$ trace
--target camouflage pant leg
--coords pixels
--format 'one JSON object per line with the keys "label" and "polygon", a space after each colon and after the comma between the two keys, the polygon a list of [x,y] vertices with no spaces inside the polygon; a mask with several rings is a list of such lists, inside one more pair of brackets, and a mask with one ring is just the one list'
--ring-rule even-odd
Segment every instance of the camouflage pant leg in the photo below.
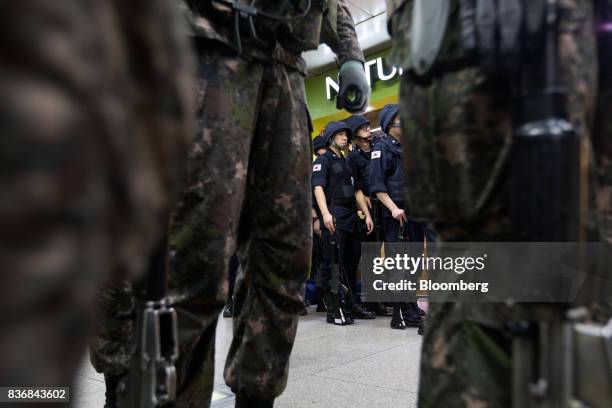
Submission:
{"label": "camouflage pant leg", "polygon": [[186,170],[185,188],[173,213],[169,240],[170,264],[169,288],[171,298],[178,308],[180,356],[177,366],[179,380],[177,406],[209,407],[213,385],[215,328],[218,316],[225,302],[228,289],[227,275],[230,258],[236,247],[236,234],[244,197],[250,149],[254,132],[260,85],[264,67],[260,62],[250,62],[235,56],[218,43],[208,42],[198,50],[197,105],[197,132],[195,140],[190,149]]}
{"label": "camouflage pant leg", "polygon": [[290,355],[297,329],[298,314],[303,308],[303,285],[310,265],[311,230],[309,222],[312,195],[309,188],[310,164],[308,119],[304,97],[304,78],[296,71],[287,69],[281,65],[272,65],[265,70],[256,133],[251,152],[246,199],[240,223],[239,244],[243,273],[237,278],[235,294],[234,337],[225,367],[225,380],[235,393],[271,398],[280,395],[286,387]]}
{"label": "camouflage pant leg", "polygon": [[506,309],[504,305],[486,304],[430,303],[427,318],[426,330],[423,340],[419,386],[418,406],[422,408],[470,408],[475,407],[506,408],[511,406],[511,342],[500,329],[482,324],[478,321],[469,318],[476,314],[470,309],[478,309],[477,313],[483,313],[485,308],[488,315],[500,320]]}
{"label": "camouflage pant leg", "polygon": [[0,334],[0,384],[28,386],[39,385],[70,385],[84,354],[93,319],[95,288],[110,268],[111,256],[108,225],[111,202],[103,151],[103,130],[96,112],[99,98],[89,78],[99,78],[106,61],[88,52],[103,45],[91,8],[81,2],[24,1],[17,4],[3,4],[0,19],[4,32],[0,44],[3,60],[0,64],[0,187],[0,262],[2,266],[0,308],[3,312],[3,322]]}
{"label": "camouflage pant leg", "polygon": [[597,174],[599,181],[599,191],[597,192],[598,206],[601,211],[601,228],[602,240],[612,245],[612,119],[609,113],[612,107],[612,80],[611,78],[608,83],[603,84],[598,99],[598,107],[597,116],[594,133],[595,145],[595,153],[597,160]]}
{"label": "camouflage pant leg", "polygon": [[171,286],[179,311],[179,336],[181,344],[181,357],[179,363],[179,406],[208,406],[212,391],[214,363],[214,334],[217,318],[226,298],[228,260],[235,248],[236,232],[240,219],[241,263],[243,271],[236,284],[235,333],[226,370],[226,380],[235,392],[265,397],[278,395],[285,387],[289,356],[296,330],[298,313],[303,305],[299,290],[307,270],[310,234],[307,222],[310,206],[307,182],[309,175],[309,152],[302,77],[281,67],[245,61],[228,53],[214,43],[199,52],[199,133],[190,153],[187,186],[174,215],[171,237]]}
{"label": "camouflage pant leg", "polygon": [[95,334],[90,341],[90,354],[91,362],[97,372],[110,375],[119,375],[125,373],[128,369],[131,356],[132,344],[132,338],[135,320],[135,306],[131,283],[127,281],[121,281],[114,285],[109,285],[99,291],[97,298],[99,313]]}

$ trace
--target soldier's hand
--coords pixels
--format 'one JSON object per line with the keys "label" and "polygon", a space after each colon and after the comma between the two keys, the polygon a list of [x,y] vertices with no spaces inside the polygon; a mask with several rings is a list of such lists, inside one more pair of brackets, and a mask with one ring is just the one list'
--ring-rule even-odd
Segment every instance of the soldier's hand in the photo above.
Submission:
{"label": "soldier's hand", "polygon": [[393,210],[392,213],[393,218],[400,222],[400,225],[403,225],[407,220],[407,218],[403,209],[401,209],[397,208]]}
{"label": "soldier's hand", "polygon": [[366,78],[364,66],[362,62],[354,60],[350,60],[343,63],[340,69],[339,80],[339,89],[336,101],[337,109],[345,109],[352,113],[359,113],[364,111],[368,102],[370,91],[370,86]]}
{"label": "soldier's hand", "polygon": [[332,233],[335,233],[335,228],[333,216],[332,217],[331,213],[326,213],[328,214],[324,214],[323,217],[324,224],[328,230]]}
{"label": "soldier's hand", "polygon": [[374,224],[371,217],[369,216],[367,216],[365,221],[367,229],[367,235],[371,234],[373,232],[374,228]]}

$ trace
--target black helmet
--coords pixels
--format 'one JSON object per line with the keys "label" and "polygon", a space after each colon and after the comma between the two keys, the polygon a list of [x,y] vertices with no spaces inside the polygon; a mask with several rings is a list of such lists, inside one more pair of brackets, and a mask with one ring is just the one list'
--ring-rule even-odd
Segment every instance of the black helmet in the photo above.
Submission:
{"label": "black helmet", "polygon": [[313,151],[316,153],[319,149],[325,148],[326,146],[323,136],[319,135],[314,138],[312,142]]}
{"label": "black helmet", "polygon": [[399,105],[395,104],[388,104],[383,107],[379,114],[379,120],[381,128],[383,132],[387,133],[393,119],[399,112]]}
{"label": "black helmet", "polygon": [[343,130],[350,134],[351,129],[346,123],[339,121],[332,121],[327,124],[323,137],[325,145],[328,145],[335,134]]}
{"label": "black helmet", "polygon": [[363,115],[353,115],[343,121],[350,127],[352,137],[354,137],[356,132],[362,127],[370,124],[370,121]]}

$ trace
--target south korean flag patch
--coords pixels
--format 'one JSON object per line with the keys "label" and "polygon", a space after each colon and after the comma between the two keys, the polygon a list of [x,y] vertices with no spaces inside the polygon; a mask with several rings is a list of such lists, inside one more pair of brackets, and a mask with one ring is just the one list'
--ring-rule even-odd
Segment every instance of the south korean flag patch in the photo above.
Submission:
{"label": "south korean flag patch", "polygon": [[315,164],[313,167],[313,172],[321,171],[321,164]]}
{"label": "south korean flag patch", "polygon": [[371,159],[376,159],[381,157],[381,151],[373,151],[371,157]]}

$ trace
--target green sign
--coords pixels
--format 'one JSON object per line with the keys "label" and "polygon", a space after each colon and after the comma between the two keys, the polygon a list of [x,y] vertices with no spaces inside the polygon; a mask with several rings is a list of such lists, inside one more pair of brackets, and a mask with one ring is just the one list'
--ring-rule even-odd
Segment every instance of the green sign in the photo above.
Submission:
{"label": "green sign", "polygon": [[[371,86],[372,92],[370,100],[371,107],[380,107],[378,102],[383,100],[396,99],[399,93],[399,78],[402,73],[401,69],[394,67],[387,62],[391,50],[387,50],[380,53],[369,56],[366,60],[366,76]],[[306,79],[306,94],[309,110],[314,121],[331,116],[346,115],[346,112],[337,110],[335,98],[338,88],[338,69],[333,69],[320,75],[314,76]]]}

